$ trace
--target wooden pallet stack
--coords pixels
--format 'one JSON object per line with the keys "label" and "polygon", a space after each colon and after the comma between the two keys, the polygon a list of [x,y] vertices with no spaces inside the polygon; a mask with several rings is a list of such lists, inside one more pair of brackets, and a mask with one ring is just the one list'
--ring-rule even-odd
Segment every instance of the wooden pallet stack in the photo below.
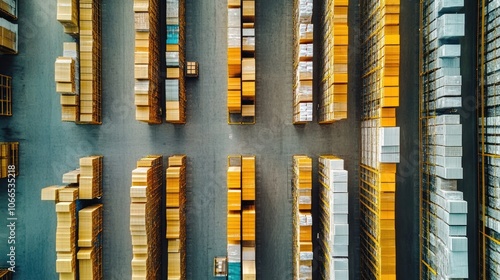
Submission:
{"label": "wooden pallet stack", "polygon": [[292,188],[293,196],[292,214],[293,232],[292,248],[293,260],[293,270],[292,274],[294,280],[302,279],[307,280],[312,280],[313,264],[312,223],[312,158],[302,155],[293,155],[293,184]]}
{"label": "wooden pallet stack", "polygon": [[0,73],[0,116],[12,116],[12,79],[10,76],[2,75]]}
{"label": "wooden pallet stack", "polygon": [[130,189],[131,204],[130,205],[130,230],[132,242],[132,248],[133,258],[131,262],[132,270],[132,279],[158,279],[161,274],[161,241],[163,238],[160,229],[162,223],[160,218],[162,211],[161,199],[162,197],[163,175],[163,156],[149,156],[143,158],[137,162],[137,168],[132,171],[132,185]]}
{"label": "wooden pallet stack", "polygon": [[293,93],[293,124],[303,124],[313,120],[313,94],[312,90],[313,86],[313,22],[312,16],[313,12],[313,0],[294,0],[294,51],[293,64],[294,68],[293,77],[294,88]]}
{"label": "wooden pallet stack", "polygon": [[322,42],[323,46],[322,55],[322,79],[320,85],[320,95],[319,102],[320,106],[319,121],[322,124],[328,124],[343,119],[347,119],[347,102],[348,80],[348,11],[349,1],[345,0],[329,0],[324,2],[324,14],[322,18],[323,39]]}
{"label": "wooden pallet stack", "polygon": [[57,0],[57,19],[63,26],[65,33],[75,35],[79,33],[79,8],[77,0]]}
{"label": "wooden pallet stack", "polygon": [[[62,182],[68,185],[63,186],[55,185],[44,188],[41,192],[41,199],[55,202],[57,216],[56,239],[56,250],[57,254],[56,265],[56,272],[59,273],[59,279],[72,279],[89,280],[102,279],[102,204],[93,204],[96,198],[102,197],[102,163],[92,170],[94,175],[90,177],[90,180],[95,182],[95,188],[101,190],[94,193],[99,193],[99,197],[93,196],[85,195],[87,188],[82,188],[82,184],[89,176],[80,176],[83,174],[88,174],[89,167],[84,164],[78,169],[65,173],[62,177]],[[94,157],[99,164],[102,160],[102,155],[93,157],[81,158],[80,162],[87,162]]]}
{"label": "wooden pallet stack", "polygon": [[166,171],[166,233],[168,253],[168,260],[167,271],[168,279],[186,279],[186,219],[185,215],[186,207],[186,162],[187,160],[185,155],[175,155],[168,158],[168,167]]}
{"label": "wooden pallet stack", "polygon": [[80,89],[80,61],[78,55],[78,44],[73,42],[65,42],[63,45],[63,56],[57,58],[55,64],[55,72],[56,92],[60,94],[61,114],[61,120],[69,122],[78,122],[80,118],[80,95],[79,97]]}
{"label": "wooden pallet stack", "polygon": [[334,156],[328,155],[319,157],[319,174],[320,188],[319,192],[320,231],[320,246],[322,249],[324,261],[321,279],[349,279],[349,245],[348,202],[348,173],[344,168],[344,160]]}
{"label": "wooden pallet stack", "polygon": [[102,50],[101,41],[101,11],[100,0],[80,0],[80,47],[79,51],[80,61],[80,102],[79,123],[86,124],[101,124],[102,120],[101,113],[102,87],[101,83],[102,79],[101,74],[101,54]]}
{"label": "wooden pallet stack", "polygon": [[255,123],[256,88],[255,83],[255,0],[241,0],[239,1],[228,1],[228,89],[227,100],[228,122],[231,124],[251,124]]}
{"label": "wooden pallet stack", "polygon": [[228,192],[228,210],[227,231],[228,245],[227,249],[228,255],[228,279],[256,279],[256,263],[255,255],[256,227],[255,189],[256,185],[255,174],[255,156],[230,156],[228,159],[227,182]]}
{"label": "wooden pallet stack", "polygon": [[166,55],[167,69],[165,91],[166,89],[166,121],[172,123],[183,124],[186,120],[185,109],[186,105],[185,72],[186,61],[185,58],[185,0],[167,0],[167,36]]}
{"label": "wooden pallet stack", "polygon": [[142,121],[151,124],[157,124],[161,123],[160,87],[159,89],[160,81],[159,48],[159,0],[135,0],[133,5],[135,21],[135,64],[134,68],[135,84],[135,90],[136,120]]}
{"label": "wooden pallet stack", "polygon": [[[8,177],[12,172],[12,170],[15,170],[15,175],[19,174],[19,142],[0,142],[0,179]],[[14,167],[14,169],[11,168]]]}

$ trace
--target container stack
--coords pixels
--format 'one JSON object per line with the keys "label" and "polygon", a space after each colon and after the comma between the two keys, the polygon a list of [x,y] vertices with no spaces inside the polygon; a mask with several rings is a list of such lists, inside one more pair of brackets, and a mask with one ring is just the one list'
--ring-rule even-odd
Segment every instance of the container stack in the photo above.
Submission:
{"label": "container stack", "polygon": [[[56,204],[57,224],[56,233],[56,253],[57,257],[56,262],[56,272],[59,273],[60,279],[77,279],[77,263],[76,258],[77,250],[76,235],[77,231],[76,208],[76,201],[61,201],[57,203]],[[61,200],[61,196],[58,197]]]}
{"label": "container stack", "polygon": [[422,200],[421,205],[421,262],[428,264],[422,266],[421,279],[445,278],[443,279],[468,278],[468,243],[466,234],[467,218],[467,205],[461,192],[457,190],[457,181],[463,179],[462,158],[462,127],[457,109],[462,108],[462,81],[460,65],[461,48],[460,41],[465,32],[465,15],[460,13],[465,1],[446,1],[428,0],[421,3],[422,18],[421,35],[422,46],[421,59],[422,63],[421,68],[420,98],[421,110],[420,114],[421,124],[421,179]]}
{"label": "container stack", "polygon": [[79,221],[78,228],[78,245],[80,248],[77,255],[79,270],[80,280],[86,280],[103,279],[102,270],[102,220],[103,204],[95,204],[97,205],[90,206],[83,209],[78,212],[78,217]]}
{"label": "container stack", "polygon": [[132,185],[130,189],[131,204],[130,205],[130,228],[133,258],[131,263],[132,269],[132,279],[158,279],[161,274],[161,262],[162,242],[163,236],[160,231],[162,222],[160,218],[162,211],[162,206],[161,204],[163,180],[163,160],[162,156],[149,156],[141,159],[137,163],[137,168],[132,171]]}
{"label": "container stack", "polygon": [[228,90],[227,99],[228,121],[231,124],[251,124],[255,123],[256,88],[255,83],[255,0],[239,0],[234,1],[230,0],[228,3]]}
{"label": "container stack", "polygon": [[500,125],[500,101],[499,97],[500,85],[495,81],[498,76],[498,70],[500,55],[497,48],[500,43],[500,37],[498,33],[500,23],[499,19],[500,3],[490,0],[479,1],[480,21],[479,31],[485,30],[479,34],[478,40],[479,44],[478,69],[480,81],[478,91],[480,95],[477,100],[481,101],[479,119],[479,151],[480,155],[479,170],[479,209],[481,209],[479,223],[480,249],[479,253],[480,259],[480,279],[500,279],[500,262],[498,257],[500,253],[500,205],[494,201],[500,201],[500,194],[498,182],[500,175],[500,164],[498,144],[499,144],[498,133]]}
{"label": "container stack", "polygon": [[55,64],[55,73],[56,91],[61,94],[60,99],[62,121],[73,122],[80,124],[102,124],[101,107],[102,94],[101,75],[101,25],[100,4],[99,0],[80,0],[79,3],[75,0],[58,0],[57,7],[57,18],[64,27],[64,32],[74,35],[79,35],[79,43],[69,42],[65,42],[63,48],[63,55],[57,58]]}
{"label": "container stack", "polygon": [[256,279],[256,261],[255,257],[256,253],[256,208],[255,201],[256,177],[255,156],[242,156],[241,196],[242,212],[242,279]]}
{"label": "container stack", "polygon": [[241,244],[241,172],[241,162],[239,162],[237,157],[229,158],[229,165],[227,171],[227,178],[228,198],[227,207],[228,211],[227,216],[227,239],[228,269],[228,279],[233,280],[241,279],[242,269],[241,257],[242,253]]}
{"label": "container stack", "polygon": [[72,171],[66,172],[68,173],[63,174],[62,182],[68,184],[78,184],[80,181],[80,170],[79,168]]}
{"label": "container stack", "polygon": [[18,50],[18,25],[7,20],[1,17],[0,18],[0,54],[17,54]]}
{"label": "container stack", "polygon": [[168,158],[168,167],[166,171],[166,234],[168,253],[168,262],[167,271],[168,279],[186,279],[186,219],[185,215],[186,209],[186,155],[175,155]]}
{"label": "container stack", "polygon": [[0,116],[12,116],[12,79],[10,76],[2,75],[0,73]]}
{"label": "container stack", "polygon": [[101,29],[100,0],[80,0],[80,47],[79,51],[80,61],[80,79],[81,83],[80,94],[80,110],[79,123],[86,124],[102,124],[101,111],[101,93],[102,89],[101,82]]}
{"label": "container stack", "polygon": [[228,192],[228,216],[227,225],[228,245],[227,249],[228,255],[228,279],[256,279],[255,245],[256,237],[255,186],[255,156],[230,156],[228,159],[227,182]]}
{"label": "container stack", "polygon": [[377,161],[380,163],[398,163],[400,160],[400,145],[399,141],[400,137],[400,127],[379,127],[377,132],[373,131],[369,132],[373,136],[373,132],[377,133],[378,137],[377,142],[376,140],[377,145],[373,151],[377,151],[376,157],[378,157]]}
{"label": "container stack", "polygon": [[399,90],[400,46],[399,26],[400,8],[399,0],[390,1],[364,0],[360,2],[361,20],[365,23],[361,30],[362,54],[363,58],[362,75],[362,111],[361,134],[360,192],[361,232],[360,236],[361,254],[361,278],[372,279],[396,279],[395,208],[396,176],[397,164],[400,158],[399,139],[399,129],[396,125],[396,109],[399,105]]}
{"label": "container stack", "polygon": [[103,156],[91,156],[89,157],[85,157],[80,159],[79,187],[79,195],[81,199],[91,199],[100,198],[103,192],[102,189],[102,173],[103,167],[102,162]]}
{"label": "container stack", "polygon": [[[41,192],[41,199],[55,202],[57,218],[56,237],[56,250],[57,254],[56,265],[56,270],[59,274],[59,279],[76,279],[87,280],[102,279],[102,204],[92,204],[97,197],[85,197],[85,187],[82,193],[82,185],[87,177],[79,174],[88,174],[88,168],[84,166],[80,168],[66,173],[62,177],[62,181],[68,185],[64,186],[55,185],[44,188]],[[93,174],[99,173],[99,176],[92,176],[95,180],[97,186],[102,186],[102,175],[97,168]],[[94,157],[81,158],[79,162],[86,161],[90,158],[96,158],[101,162],[102,156]],[[102,165],[99,167],[102,173]],[[102,188],[100,195],[102,197]]]}
{"label": "container stack", "polygon": [[63,26],[65,33],[75,35],[79,33],[79,9],[77,0],[57,0],[57,19]]}
{"label": "container stack", "polygon": [[293,271],[292,275],[294,280],[311,280],[313,271],[312,216],[312,158],[301,155],[293,155],[293,184],[292,188],[293,196],[292,214],[293,224],[293,239],[292,243],[293,265]]}
{"label": "container stack", "polygon": [[348,0],[328,0],[324,2],[324,14],[321,21],[323,33],[322,44],[323,44],[322,57],[322,70],[321,74],[322,78],[319,102],[320,106],[319,119],[320,124],[327,124],[339,120],[347,118],[347,102],[348,80]]}
{"label": "container stack", "polygon": [[136,120],[142,121],[151,124],[161,124],[160,85],[160,80],[159,25],[159,17],[160,13],[159,8],[159,0],[135,0],[133,5],[135,21],[135,61],[134,71],[135,81],[135,90]]}
{"label": "container stack", "polygon": [[14,174],[17,175],[19,174],[19,142],[0,142],[0,179],[8,177],[14,170]]}
{"label": "container stack", "polygon": [[361,242],[363,250],[362,255],[363,264],[362,275],[369,275],[378,279],[386,277],[393,279],[396,275],[395,216],[396,169],[396,164],[399,160],[399,127],[379,127],[380,120],[362,121],[362,144],[360,188],[361,213],[365,217],[362,221]]}
{"label": "container stack", "polygon": [[63,46],[63,56],[57,58],[55,64],[55,74],[56,90],[60,95],[60,100],[62,116],[62,121],[79,122],[80,114],[80,95],[79,97],[80,89],[80,67],[79,65],[80,61],[78,55],[78,44],[73,42],[65,42]]}
{"label": "container stack", "polygon": [[456,190],[456,181],[452,181],[436,177],[436,191],[430,193],[429,207],[435,217],[430,217],[430,232],[427,236],[430,244],[433,249],[429,254],[429,259],[431,267],[436,267],[436,272],[440,275],[445,275],[448,279],[467,278],[468,272],[468,249],[467,228],[467,202],[463,200],[463,193]]}
{"label": "container stack", "polygon": [[348,200],[348,173],[344,168],[344,160],[331,155],[326,155],[319,158],[320,202],[320,208],[319,206],[321,224],[320,229],[320,243],[325,261],[323,262],[322,279],[349,279],[349,247]]}
{"label": "container stack", "polygon": [[313,117],[313,94],[312,90],[313,86],[313,25],[312,21],[313,9],[313,0],[294,0],[294,52],[293,63],[294,67],[293,80],[294,84],[293,113],[293,124],[303,124],[312,121]]}
{"label": "container stack", "polygon": [[[443,114],[427,120],[427,132],[430,137],[428,144],[433,146],[433,152],[428,154],[427,156],[429,163],[435,165],[435,176],[448,180],[455,180],[463,178],[462,158],[462,126],[460,123],[460,115],[456,114]],[[455,153],[450,153],[450,150],[457,152]]]}
{"label": "container stack", "polygon": [[185,67],[186,63],[185,56],[185,0],[167,0],[167,34],[166,57],[166,65],[167,69],[166,80],[166,121],[172,123],[183,124],[186,120],[185,111],[186,105],[185,72]]}

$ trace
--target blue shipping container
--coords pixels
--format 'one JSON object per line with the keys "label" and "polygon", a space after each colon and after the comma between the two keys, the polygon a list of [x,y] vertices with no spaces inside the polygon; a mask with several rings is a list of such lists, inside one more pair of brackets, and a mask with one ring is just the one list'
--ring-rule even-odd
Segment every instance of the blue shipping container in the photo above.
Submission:
{"label": "blue shipping container", "polygon": [[179,42],[179,25],[167,25],[167,37],[166,44],[178,44]]}
{"label": "blue shipping container", "polygon": [[241,280],[241,276],[242,268],[241,262],[229,262],[228,265],[228,280]]}

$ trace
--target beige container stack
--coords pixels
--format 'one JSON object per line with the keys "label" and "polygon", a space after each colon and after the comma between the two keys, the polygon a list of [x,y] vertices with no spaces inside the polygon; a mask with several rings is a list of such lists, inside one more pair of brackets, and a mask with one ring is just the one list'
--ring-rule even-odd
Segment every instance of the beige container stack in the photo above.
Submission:
{"label": "beige container stack", "polygon": [[175,155],[168,158],[169,165],[166,171],[166,233],[168,253],[168,262],[167,271],[168,279],[177,279],[182,280],[186,279],[186,219],[185,215],[186,195],[186,155]]}
{"label": "beige container stack", "polygon": [[77,226],[76,221],[76,201],[61,201],[61,195],[59,200],[56,204],[57,223],[56,234],[56,252],[57,257],[56,262],[56,270],[59,274],[59,279],[77,279],[77,272],[76,267],[77,263],[76,258],[77,251],[76,244],[76,230]]}
{"label": "beige container stack", "polygon": [[94,280],[103,278],[102,273],[102,219],[103,207],[101,203],[96,205],[90,206],[79,211],[78,244],[80,248],[78,252],[77,257],[79,264],[79,270],[80,280],[85,279]]}
{"label": "beige container stack", "polygon": [[[86,177],[81,175],[88,168],[84,165],[78,169],[65,173],[62,177],[62,182],[69,185],[61,186],[56,185],[47,187],[41,190],[41,200],[54,201],[57,216],[56,239],[56,271],[59,275],[59,280],[93,280],[102,279],[102,204],[97,204],[84,207],[84,205],[88,205],[91,199],[95,199],[95,196],[82,196],[82,178]],[[94,175],[89,178],[96,182],[96,187],[101,190],[96,192],[102,196],[102,156],[80,158],[80,162],[88,162],[95,158],[98,163],[94,171]]]}
{"label": "beige container stack", "polygon": [[100,198],[102,195],[102,156],[92,156],[90,157],[85,157],[80,159],[80,182],[79,187],[80,197],[83,199],[89,199]]}
{"label": "beige container stack", "polygon": [[[14,174],[17,175],[19,174],[19,142],[0,142],[0,179],[9,177],[7,176],[13,172],[10,170],[14,170]],[[14,166],[15,168],[9,168],[9,166]]]}
{"label": "beige container stack", "polygon": [[[256,233],[255,189],[256,185],[255,174],[255,156],[230,156],[228,160],[227,178],[228,198],[227,234],[228,248],[227,247],[228,257],[229,273],[231,277],[241,277],[246,280],[255,279],[256,275],[255,249]],[[241,275],[236,274],[241,273]]]}
{"label": "beige container stack", "polygon": [[79,122],[87,124],[102,124],[101,111],[101,93],[102,89],[101,82],[101,25],[100,4],[99,0],[80,0],[80,77],[81,81],[80,106],[80,115]]}
{"label": "beige container stack", "polygon": [[135,86],[134,91],[135,95],[136,115],[136,120],[142,121],[152,124],[158,124],[162,122],[159,89],[160,80],[159,61],[159,0],[134,0],[133,6],[135,22],[135,51],[134,68]]}
{"label": "beige container stack", "polygon": [[79,23],[78,25],[79,17],[78,0],[57,0],[57,19],[63,26],[65,33],[70,34],[78,34],[79,30]]}
{"label": "beige container stack", "polygon": [[79,69],[78,48],[78,44],[73,42],[65,42],[63,48],[63,56],[57,58],[55,64],[55,73],[56,91],[60,94],[60,100],[62,116],[62,121],[77,122],[79,121],[80,102],[79,93]]}
{"label": "beige container stack", "polygon": [[64,27],[64,31],[75,36],[79,36],[79,43],[69,42],[64,43],[63,56],[57,58],[55,64],[55,73],[56,91],[61,94],[60,101],[62,108],[62,121],[73,122],[81,124],[102,124],[101,107],[102,93],[101,76],[101,25],[100,4],[99,0],[80,0],[79,3],[74,0],[59,0],[57,4],[57,18]]}
{"label": "beige container stack", "polygon": [[133,258],[131,263],[133,280],[156,279],[161,275],[161,247],[162,235],[160,231],[161,225],[161,219],[159,219],[162,211],[161,206],[163,179],[163,156],[149,156],[143,158],[137,162],[137,168],[132,171],[132,185],[130,189],[130,196],[131,200],[130,209],[130,228]]}

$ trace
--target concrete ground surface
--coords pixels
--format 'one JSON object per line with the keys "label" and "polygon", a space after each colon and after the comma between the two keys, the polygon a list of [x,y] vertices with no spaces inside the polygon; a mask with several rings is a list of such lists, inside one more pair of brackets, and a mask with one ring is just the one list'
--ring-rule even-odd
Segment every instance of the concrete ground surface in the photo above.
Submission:
{"label": "concrete ground surface", "polygon": [[[213,257],[226,255],[226,157],[232,154],[254,154],[257,158],[257,278],[265,280],[291,279],[292,253],[292,213],[291,187],[293,154],[306,154],[314,158],[314,171],[317,171],[317,156],[324,154],[333,154],[344,158],[349,175],[350,279],[359,279],[359,218],[358,181],[361,72],[359,1],[350,1],[349,100],[348,119],[331,125],[320,126],[315,122],[302,126],[292,126],[292,0],[256,0],[256,38],[257,124],[244,126],[228,125],[226,115],[227,60],[226,55],[226,1],[186,0],[187,34],[187,60],[200,62],[200,77],[187,83],[188,124],[184,125],[165,124],[152,126],[135,121],[133,86],[134,23],[132,1],[102,0],[103,32],[103,124],[99,127],[60,122],[59,96],[55,93],[54,60],[62,54],[63,42],[72,41],[72,37],[63,33],[62,25],[56,20],[56,1],[33,0],[29,2],[19,1],[20,48],[18,56],[0,56],[0,72],[14,75],[14,117],[0,119],[0,140],[20,140],[20,175],[17,182],[16,279],[57,279],[55,268],[55,235],[56,217],[53,203],[40,200],[40,190],[47,185],[60,184],[63,173],[77,168],[79,157],[96,154],[104,155],[104,230],[103,261],[104,279],[130,279],[132,254],[129,227],[129,192],[132,171],[138,159],[149,154],[169,155],[183,153],[188,155],[187,234],[187,263],[188,279],[211,279]],[[399,168],[396,204],[398,279],[418,279],[418,157],[413,157],[418,145],[418,1],[401,0],[401,54],[402,64],[401,106],[398,110],[398,124],[401,128],[402,163]],[[7,259],[7,229],[0,229],[0,266],[4,266]],[[0,204],[0,218],[7,217],[6,204]],[[1,192],[0,201],[6,201],[6,192]],[[322,260],[315,259],[315,270]],[[319,71],[315,70],[315,77],[319,80]],[[318,201],[316,189],[313,202]],[[320,1],[316,1],[316,16]],[[317,35],[314,43],[321,44]]]}

